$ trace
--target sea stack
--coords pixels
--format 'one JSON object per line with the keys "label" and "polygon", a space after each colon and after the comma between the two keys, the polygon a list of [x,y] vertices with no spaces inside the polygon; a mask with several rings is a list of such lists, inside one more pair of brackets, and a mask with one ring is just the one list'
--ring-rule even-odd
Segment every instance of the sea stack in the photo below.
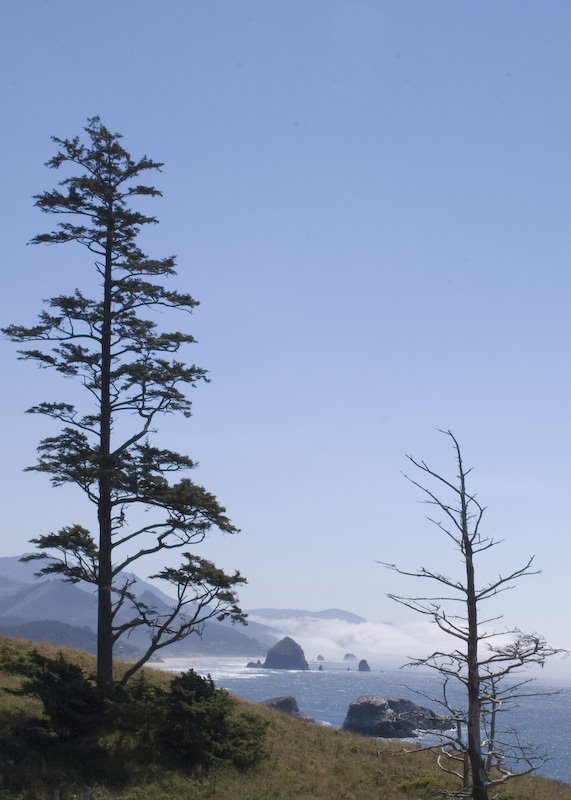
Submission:
{"label": "sea stack", "polygon": [[268,652],[263,667],[269,669],[300,670],[308,670],[309,668],[302,649],[294,640],[289,637],[285,637],[275,644]]}

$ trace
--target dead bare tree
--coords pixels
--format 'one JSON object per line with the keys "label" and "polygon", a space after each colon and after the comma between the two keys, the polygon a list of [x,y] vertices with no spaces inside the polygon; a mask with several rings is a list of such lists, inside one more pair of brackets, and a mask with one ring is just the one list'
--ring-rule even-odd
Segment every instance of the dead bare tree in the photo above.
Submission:
{"label": "dead bare tree", "polygon": [[[438,513],[427,517],[461,554],[462,574],[458,577],[450,577],[436,570],[423,567],[409,571],[391,563],[379,562],[397,574],[425,580],[438,587],[434,596],[403,596],[388,594],[391,599],[430,619],[444,633],[452,638],[454,645],[450,652],[436,650],[426,657],[411,659],[410,666],[431,668],[442,677],[442,697],[431,698],[442,705],[451,721],[451,731],[440,735],[438,763],[442,770],[459,778],[461,788],[446,792],[449,796],[488,800],[490,789],[516,776],[533,772],[544,763],[545,757],[520,741],[517,731],[501,729],[499,715],[518,699],[543,693],[529,690],[530,679],[520,673],[529,665],[543,665],[546,659],[562,651],[550,647],[538,634],[524,634],[518,629],[498,631],[493,627],[502,616],[481,616],[481,604],[512,588],[513,581],[536,574],[532,556],[521,566],[480,586],[476,582],[476,559],[500,543],[480,532],[485,509],[468,489],[467,478],[471,470],[464,467],[461,449],[455,436],[449,431],[440,431],[452,441],[458,474],[455,481],[447,479],[429,467],[427,463],[408,456],[410,462],[431,484],[426,486],[409,476],[404,476],[421,491],[427,504],[434,507]],[[455,700],[454,686],[461,686],[461,702]]]}

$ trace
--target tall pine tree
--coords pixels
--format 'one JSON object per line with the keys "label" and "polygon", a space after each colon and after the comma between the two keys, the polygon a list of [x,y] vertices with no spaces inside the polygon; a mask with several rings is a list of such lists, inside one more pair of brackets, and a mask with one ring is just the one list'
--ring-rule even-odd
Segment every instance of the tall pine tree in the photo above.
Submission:
{"label": "tall pine tree", "polygon": [[[198,304],[190,295],[164,288],[164,281],[175,274],[175,258],[152,259],[136,244],[142,227],[158,221],[130,207],[132,199],[160,196],[158,189],[140,182],[141,176],[163,166],[144,156],[137,161],[122,147],[120,134],[111,133],[97,117],[88,120],[84,140],[52,138],[58,149],[46,166],[68,173],[54,189],[34,197],[42,212],[63,216],[55,230],[34,237],[32,244],[74,243],[84,247],[98,274],[100,290],[93,298],[78,290],[50,298],[34,327],[11,325],[2,331],[13,340],[33,348],[19,350],[21,356],[76,380],[83,387],[86,403],[81,409],[68,402],[43,402],[28,411],[57,420],[61,432],[40,441],[38,463],[31,469],[47,473],[55,486],[71,483],[80,487],[97,510],[98,535],[75,523],[32,540],[39,550],[30,557],[45,560],[41,574],[55,573],[72,582],[83,581],[98,587],[98,682],[105,687],[113,686],[113,644],[136,628],[148,628],[148,643],[125,680],[159,649],[188,635],[213,616],[241,621],[245,618],[237,604],[236,587],[245,580],[237,573],[230,575],[186,550],[179,568],[166,568],[156,575],[169,583],[176,596],[171,607],[153,608],[138,598],[132,576],[124,571],[143,556],[199,544],[212,528],[228,533],[237,532],[215,497],[186,477],[167,478],[195,466],[189,457],[151,444],[158,416],[173,413],[189,417],[191,405],[185,391],[205,378],[205,370],[177,359],[179,348],[194,341],[190,333],[158,330],[156,311],[175,310],[189,313]],[[142,517],[136,508],[149,512]]]}

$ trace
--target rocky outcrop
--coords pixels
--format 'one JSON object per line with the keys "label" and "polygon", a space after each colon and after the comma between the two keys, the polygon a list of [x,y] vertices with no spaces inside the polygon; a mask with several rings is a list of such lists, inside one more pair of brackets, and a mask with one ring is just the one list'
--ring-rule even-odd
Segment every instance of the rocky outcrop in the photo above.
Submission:
{"label": "rocky outcrop", "polygon": [[318,655],[316,660],[319,661],[323,661],[325,660],[323,656],[320,654]]}
{"label": "rocky outcrop", "polygon": [[363,672],[368,672],[372,671],[366,659],[363,659],[359,661],[358,667],[358,671]]}
{"label": "rocky outcrop", "polygon": [[352,653],[346,653],[343,658],[344,661],[353,661],[357,660],[357,656]]}
{"label": "rocky outcrop", "polygon": [[260,702],[260,704],[279,712],[292,716],[300,716],[299,708],[295,697],[291,696],[280,696],[282,697],[271,698]]}
{"label": "rocky outcrop", "polygon": [[381,697],[373,695],[361,696],[350,704],[342,729],[365,735],[383,738],[408,738],[416,735],[417,730],[445,730],[451,725],[446,719],[438,716],[430,709],[416,705],[410,701],[402,699],[394,700],[387,700]]}
{"label": "rocky outcrop", "polygon": [[248,668],[262,668],[263,666],[260,660],[259,659],[255,662],[251,661],[246,664],[247,669]]}
{"label": "rocky outcrop", "polygon": [[308,721],[315,721],[300,711],[298,705],[296,698],[292,696],[281,696],[261,701],[260,705],[263,705],[271,709],[290,716]]}
{"label": "rocky outcrop", "polygon": [[285,637],[275,644],[268,652],[263,667],[269,669],[300,670],[308,670],[309,668],[302,649],[294,640],[289,637]]}

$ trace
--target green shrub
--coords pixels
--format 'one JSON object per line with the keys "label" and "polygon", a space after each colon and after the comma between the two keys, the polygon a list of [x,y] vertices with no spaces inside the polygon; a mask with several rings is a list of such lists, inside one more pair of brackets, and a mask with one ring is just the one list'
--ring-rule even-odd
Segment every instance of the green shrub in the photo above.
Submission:
{"label": "green shrub", "polygon": [[263,739],[265,726],[251,715],[235,713],[236,703],[225,690],[217,689],[210,677],[203,678],[191,670],[172,679],[170,690],[164,702],[163,728],[159,731],[159,739],[166,754],[191,772],[198,767],[207,767],[221,761],[227,761],[242,769],[254,765],[263,756]]}
{"label": "green shrub", "polygon": [[45,725],[49,731],[55,733],[60,741],[95,739],[101,730],[104,723],[104,695],[99,690],[92,679],[86,676],[80,667],[66,660],[60,652],[54,660],[35,652],[30,656],[34,668],[23,683],[21,692],[37,698],[42,704],[45,717]]}
{"label": "green shrub", "polygon": [[34,650],[21,664],[23,679],[20,688],[6,691],[33,698],[32,713],[4,715],[0,728],[1,772],[7,770],[8,781],[0,777],[0,792],[9,785],[12,789],[23,790],[26,786],[67,787],[87,781],[110,786],[131,784],[169,768],[194,775],[215,765],[226,764],[244,770],[256,764],[263,755],[263,744],[266,725],[256,715],[241,710],[240,706],[226,691],[217,689],[210,677],[204,678],[191,671],[175,677],[166,688],[147,678],[143,673],[124,687],[117,687],[112,697],[99,690],[94,679],[60,653],[55,657],[47,657]]}
{"label": "green shrub", "polygon": [[118,687],[113,696],[107,703],[107,712],[113,745],[119,759],[128,759],[147,764],[157,761],[157,735],[163,724],[166,691],[148,681],[143,672],[124,687]]}

